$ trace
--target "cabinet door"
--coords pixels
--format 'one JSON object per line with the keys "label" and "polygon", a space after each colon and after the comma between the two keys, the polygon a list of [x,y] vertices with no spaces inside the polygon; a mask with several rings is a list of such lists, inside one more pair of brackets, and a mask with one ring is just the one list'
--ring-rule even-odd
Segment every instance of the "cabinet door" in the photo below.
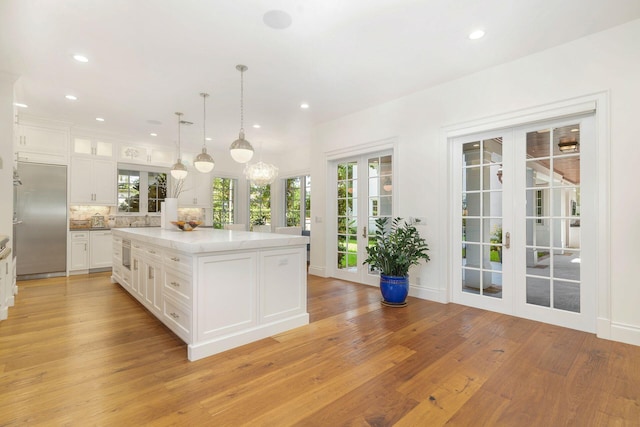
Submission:
{"label": "cabinet door", "polygon": [[93,160],[93,182],[94,204],[115,205],[116,203],[116,165],[114,161],[108,160]]}
{"label": "cabinet door", "polygon": [[113,250],[111,231],[90,231],[90,268],[100,268],[111,267],[113,258],[112,254]]}
{"label": "cabinet door", "polygon": [[71,161],[70,186],[70,203],[85,203],[89,204],[94,202],[94,194],[92,180],[93,171],[92,169],[94,160],[87,158],[72,157]]}
{"label": "cabinet door", "polygon": [[186,178],[183,186],[183,190],[179,197],[179,207],[211,207],[212,177],[210,174],[202,174],[193,168],[189,168],[189,172]]}
{"label": "cabinet door", "polygon": [[160,315],[162,308],[162,270],[161,266],[154,262],[144,260],[143,262],[145,278],[144,282],[145,284],[145,304],[149,310]]}
{"label": "cabinet door", "polygon": [[24,125],[20,125],[16,151],[24,151],[67,155],[68,151],[68,134],[64,131]]}
{"label": "cabinet door", "polygon": [[76,270],[83,270],[88,269],[88,240],[77,240],[72,238],[71,247],[71,259],[69,268],[71,271]]}

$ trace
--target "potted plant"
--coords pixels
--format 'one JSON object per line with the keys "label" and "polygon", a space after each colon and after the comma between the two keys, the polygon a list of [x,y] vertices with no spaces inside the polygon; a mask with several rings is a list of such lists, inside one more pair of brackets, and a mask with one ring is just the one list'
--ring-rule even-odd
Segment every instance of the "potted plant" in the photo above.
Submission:
{"label": "potted plant", "polygon": [[363,262],[372,268],[380,271],[380,287],[384,304],[394,306],[404,306],[409,287],[408,271],[411,266],[419,264],[421,259],[429,262],[430,258],[427,253],[428,249],[426,242],[419,234],[415,226],[405,222],[400,217],[394,218],[389,225],[389,218],[385,217],[376,219],[375,243],[366,247],[368,258]]}

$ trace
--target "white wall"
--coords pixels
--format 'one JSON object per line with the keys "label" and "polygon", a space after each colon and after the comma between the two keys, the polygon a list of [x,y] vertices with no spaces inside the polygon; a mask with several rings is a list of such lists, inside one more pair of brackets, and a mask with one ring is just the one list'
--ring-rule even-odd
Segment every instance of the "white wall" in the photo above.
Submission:
{"label": "white wall", "polygon": [[[604,91],[610,92],[611,196],[610,222],[611,252],[598,255],[610,258],[611,307],[612,338],[640,345],[640,288],[637,284],[638,272],[635,268],[639,254],[640,227],[636,218],[640,209],[640,198],[629,196],[628,183],[637,181],[632,175],[640,154],[636,128],[640,111],[640,19],[624,25],[426,90],[320,125],[315,129],[311,151],[311,168],[313,180],[313,200],[323,200],[326,193],[325,153],[331,150],[395,137],[397,141],[397,178],[398,216],[426,216],[427,226],[424,235],[430,244],[432,261],[415,274],[420,276],[423,290],[417,289],[420,296],[441,295],[447,286],[449,242],[448,237],[448,156],[443,127]],[[321,274],[326,271],[325,240],[327,225],[325,220],[322,228],[314,224],[310,272]],[[325,206],[315,202],[312,207],[312,215],[326,218]]]}
{"label": "white wall", "polygon": [[12,217],[13,219],[13,107],[13,85],[16,80],[14,76],[0,72],[0,157],[2,164],[0,170],[0,234],[12,236],[13,230]]}

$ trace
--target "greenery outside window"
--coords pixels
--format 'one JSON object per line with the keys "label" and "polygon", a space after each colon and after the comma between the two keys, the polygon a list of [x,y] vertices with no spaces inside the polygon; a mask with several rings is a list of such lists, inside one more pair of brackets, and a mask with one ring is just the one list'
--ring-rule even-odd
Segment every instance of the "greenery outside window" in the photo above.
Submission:
{"label": "greenery outside window", "polygon": [[[309,175],[294,177],[285,179],[285,222],[286,226],[300,226],[303,230],[310,231],[311,225],[311,219],[310,215],[311,211],[311,180]],[[300,220],[304,217],[304,221]]]}
{"label": "greenery outside window", "polygon": [[251,225],[265,225],[271,223],[271,193],[270,195],[271,185],[260,186],[249,184],[249,219]]}
{"label": "greenery outside window", "polygon": [[166,189],[167,173],[158,171],[147,171],[130,168],[124,169],[118,169],[118,213],[136,213],[141,214],[156,213],[160,213],[160,204],[166,197]]}
{"label": "greenery outside window", "polygon": [[213,211],[213,227],[217,229],[223,229],[225,224],[233,224],[235,221],[235,210],[236,190],[237,180],[230,178],[221,178],[217,177],[213,179],[212,203]]}

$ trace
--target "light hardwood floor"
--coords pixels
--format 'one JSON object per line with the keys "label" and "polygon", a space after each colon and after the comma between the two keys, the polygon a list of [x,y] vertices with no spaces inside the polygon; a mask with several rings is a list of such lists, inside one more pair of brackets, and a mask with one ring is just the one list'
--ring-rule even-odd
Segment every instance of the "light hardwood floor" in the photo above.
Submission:
{"label": "light hardwood floor", "polygon": [[0,425],[87,425],[272,426],[438,426],[443,424],[469,426],[640,426],[640,347],[598,339],[593,335],[457,305],[411,299],[406,309],[381,307],[378,289],[337,280],[308,276],[310,325],[195,362],[187,362],[185,345],[116,284],[111,284],[107,274],[20,282],[20,292],[7,320],[0,322]]}

